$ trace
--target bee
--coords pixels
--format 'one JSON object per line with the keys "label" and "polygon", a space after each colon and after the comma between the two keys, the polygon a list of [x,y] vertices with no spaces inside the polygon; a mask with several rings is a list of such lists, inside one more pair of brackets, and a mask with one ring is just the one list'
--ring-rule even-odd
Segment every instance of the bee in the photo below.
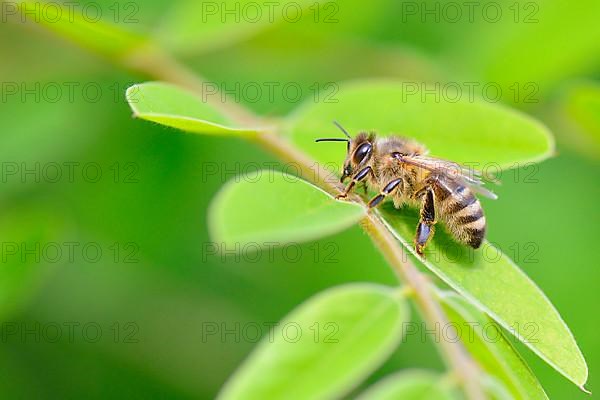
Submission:
{"label": "bee", "polygon": [[379,137],[374,133],[361,132],[353,138],[340,124],[334,122],[347,138],[319,138],[316,142],[331,141],[347,142],[347,153],[343,166],[341,182],[351,179],[343,192],[337,195],[336,199],[346,198],[351,191],[359,184],[365,185],[368,189],[379,193],[368,202],[368,209],[376,207],[389,197],[397,209],[406,204],[420,208],[420,217],[414,240],[415,250],[421,257],[426,246],[434,235],[436,222],[442,221],[455,239],[460,242],[476,249],[481,246],[486,232],[486,221],[482,207],[475,193],[494,199],[496,195],[483,187],[480,173],[466,168],[454,162],[428,156],[428,151],[425,146],[409,138],[397,136]]}

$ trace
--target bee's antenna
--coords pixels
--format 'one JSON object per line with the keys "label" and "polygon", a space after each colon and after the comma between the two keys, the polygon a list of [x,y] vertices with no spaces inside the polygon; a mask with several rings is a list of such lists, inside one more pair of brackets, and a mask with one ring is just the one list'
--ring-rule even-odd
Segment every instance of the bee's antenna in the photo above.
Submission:
{"label": "bee's antenna", "polygon": [[336,142],[349,142],[349,140],[348,139],[340,138],[319,138],[321,139],[316,139],[315,142],[323,142],[327,141]]}
{"label": "bee's antenna", "polygon": [[351,136],[349,134],[337,121],[333,121],[333,122],[348,138],[348,139],[352,140]]}

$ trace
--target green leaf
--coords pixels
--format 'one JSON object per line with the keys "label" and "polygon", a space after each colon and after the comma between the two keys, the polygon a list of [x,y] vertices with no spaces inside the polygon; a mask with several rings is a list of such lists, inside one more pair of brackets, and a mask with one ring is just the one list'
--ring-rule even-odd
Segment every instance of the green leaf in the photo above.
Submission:
{"label": "green leaf", "polygon": [[216,109],[191,92],[173,85],[159,82],[150,82],[131,86],[125,94],[135,117],[182,130],[195,133],[217,135],[230,135],[251,136],[257,133],[257,129],[243,129],[231,127],[229,120]]}
{"label": "green leaf", "polygon": [[80,45],[107,56],[114,57],[121,57],[148,43],[143,37],[102,20],[86,19],[81,12],[76,12],[55,2],[49,3],[34,1],[23,1],[15,4],[21,8],[21,12],[34,22],[42,24],[47,28],[66,38],[74,41]]}
{"label": "green leaf", "polygon": [[457,294],[447,291],[440,291],[439,295],[449,320],[459,336],[464,345],[471,355],[488,374],[502,382],[510,394],[508,398],[529,400],[542,399],[548,398],[537,379],[512,345],[506,338],[501,329],[495,322]]}
{"label": "green leaf", "polygon": [[262,170],[255,176],[239,177],[228,182],[214,198],[209,210],[209,229],[213,240],[236,246],[254,242],[261,246],[268,243],[279,244],[297,241],[307,241],[338,232],[358,222],[365,212],[361,206],[352,203],[336,201],[329,194],[297,177],[276,171]]}
{"label": "green leaf", "polygon": [[456,399],[460,398],[448,387],[448,382],[444,383],[438,373],[422,370],[406,370],[391,375],[373,385],[360,395],[357,400],[395,400],[399,399],[408,400],[446,400]]}
{"label": "green leaf", "polygon": [[564,142],[569,145],[574,146],[583,152],[597,158],[600,156],[600,85],[596,82],[580,82],[569,87],[563,95],[560,108],[565,118],[569,124],[565,130],[564,135]]}
{"label": "green leaf", "polygon": [[251,0],[240,0],[225,2],[200,2],[192,0],[176,3],[157,32],[157,39],[164,44],[166,48],[173,49],[179,53],[206,51],[229,45],[269,28],[280,22],[294,23],[303,17],[313,17],[309,7],[313,8],[315,4],[324,0],[298,0],[292,4],[286,3],[262,3]]}
{"label": "green leaf", "polygon": [[322,163],[341,162],[345,153],[344,146],[327,143],[315,144],[314,139],[321,137],[341,137],[342,133],[331,123],[337,119],[352,135],[362,131],[374,131],[382,135],[397,134],[414,138],[428,147],[432,155],[463,163],[473,163],[472,167],[481,169],[488,163],[504,168],[514,167],[519,163],[544,160],[554,152],[554,141],[546,127],[526,115],[497,104],[491,104],[476,100],[470,101],[465,95],[457,102],[442,101],[450,95],[440,95],[441,100],[436,102],[436,95],[418,91],[413,93],[420,85],[414,82],[403,82],[391,80],[367,80],[344,85],[335,96],[336,102],[308,103],[289,118],[289,137],[295,144]]}
{"label": "green leaf", "polygon": [[302,304],[277,325],[226,384],[219,397],[225,399],[315,399],[340,397],[356,386],[381,364],[394,350],[402,338],[403,324],[409,320],[409,307],[391,288],[370,284],[352,284],[326,290]]}
{"label": "green leaf", "polygon": [[[479,250],[473,250],[457,243],[447,234],[442,226],[438,225],[436,233],[426,249],[424,264],[445,282],[514,335],[556,370],[583,389],[588,373],[587,366],[571,332],[546,296],[507,256],[488,242],[484,242]],[[400,210],[395,209],[391,203],[386,203],[378,211],[393,234],[410,252],[416,255],[412,244],[419,217],[414,209],[404,208]]]}

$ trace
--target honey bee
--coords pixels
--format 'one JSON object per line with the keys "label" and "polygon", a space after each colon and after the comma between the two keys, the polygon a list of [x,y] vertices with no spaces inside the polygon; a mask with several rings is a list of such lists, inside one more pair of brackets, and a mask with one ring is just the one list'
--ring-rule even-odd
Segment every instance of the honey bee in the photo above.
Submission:
{"label": "honey bee", "polygon": [[343,166],[341,181],[352,178],[344,191],[336,196],[336,199],[344,198],[359,184],[364,184],[367,188],[379,193],[368,202],[369,209],[377,206],[388,196],[392,199],[395,207],[399,208],[405,204],[420,207],[420,219],[416,229],[414,244],[416,252],[422,257],[424,249],[434,234],[436,222],[442,221],[455,239],[462,243],[477,249],[481,245],[486,233],[486,221],[482,207],[475,193],[494,199],[496,195],[483,187],[480,172],[467,169],[454,162],[428,156],[428,151],[425,146],[409,138],[397,136],[377,137],[375,133],[360,132],[354,139],[339,123],[334,122],[347,138],[333,138],[317,139],[316,142],[329,141],[347,142],[347,153]]}

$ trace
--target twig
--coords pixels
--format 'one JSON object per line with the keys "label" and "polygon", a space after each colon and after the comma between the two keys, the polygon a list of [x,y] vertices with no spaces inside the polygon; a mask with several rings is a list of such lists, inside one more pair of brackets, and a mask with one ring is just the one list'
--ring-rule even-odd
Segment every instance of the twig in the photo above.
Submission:
{"label": "twig", "polygon": [[[398,246],[398,242],[383,223],[378,216],[370,213],[362,221],[363,228],[369,233],[372,240],[382,252],[387,260],[401,280],[413,290],[415,300],[422,314],[429,325],[434,325],[438,336],[444,338],[440,331],[448,322],[447,318],[439,303],[435,301],[431,294],[427,278],[407,259],[403,249]],[[442,339],[440,342],[441,352],[446,362],[451,368],[463,387],[469,399],[484,399],[485,396],[479,383],[479,368],[468,354],[462,345],[458,342],[453,343]]]}

